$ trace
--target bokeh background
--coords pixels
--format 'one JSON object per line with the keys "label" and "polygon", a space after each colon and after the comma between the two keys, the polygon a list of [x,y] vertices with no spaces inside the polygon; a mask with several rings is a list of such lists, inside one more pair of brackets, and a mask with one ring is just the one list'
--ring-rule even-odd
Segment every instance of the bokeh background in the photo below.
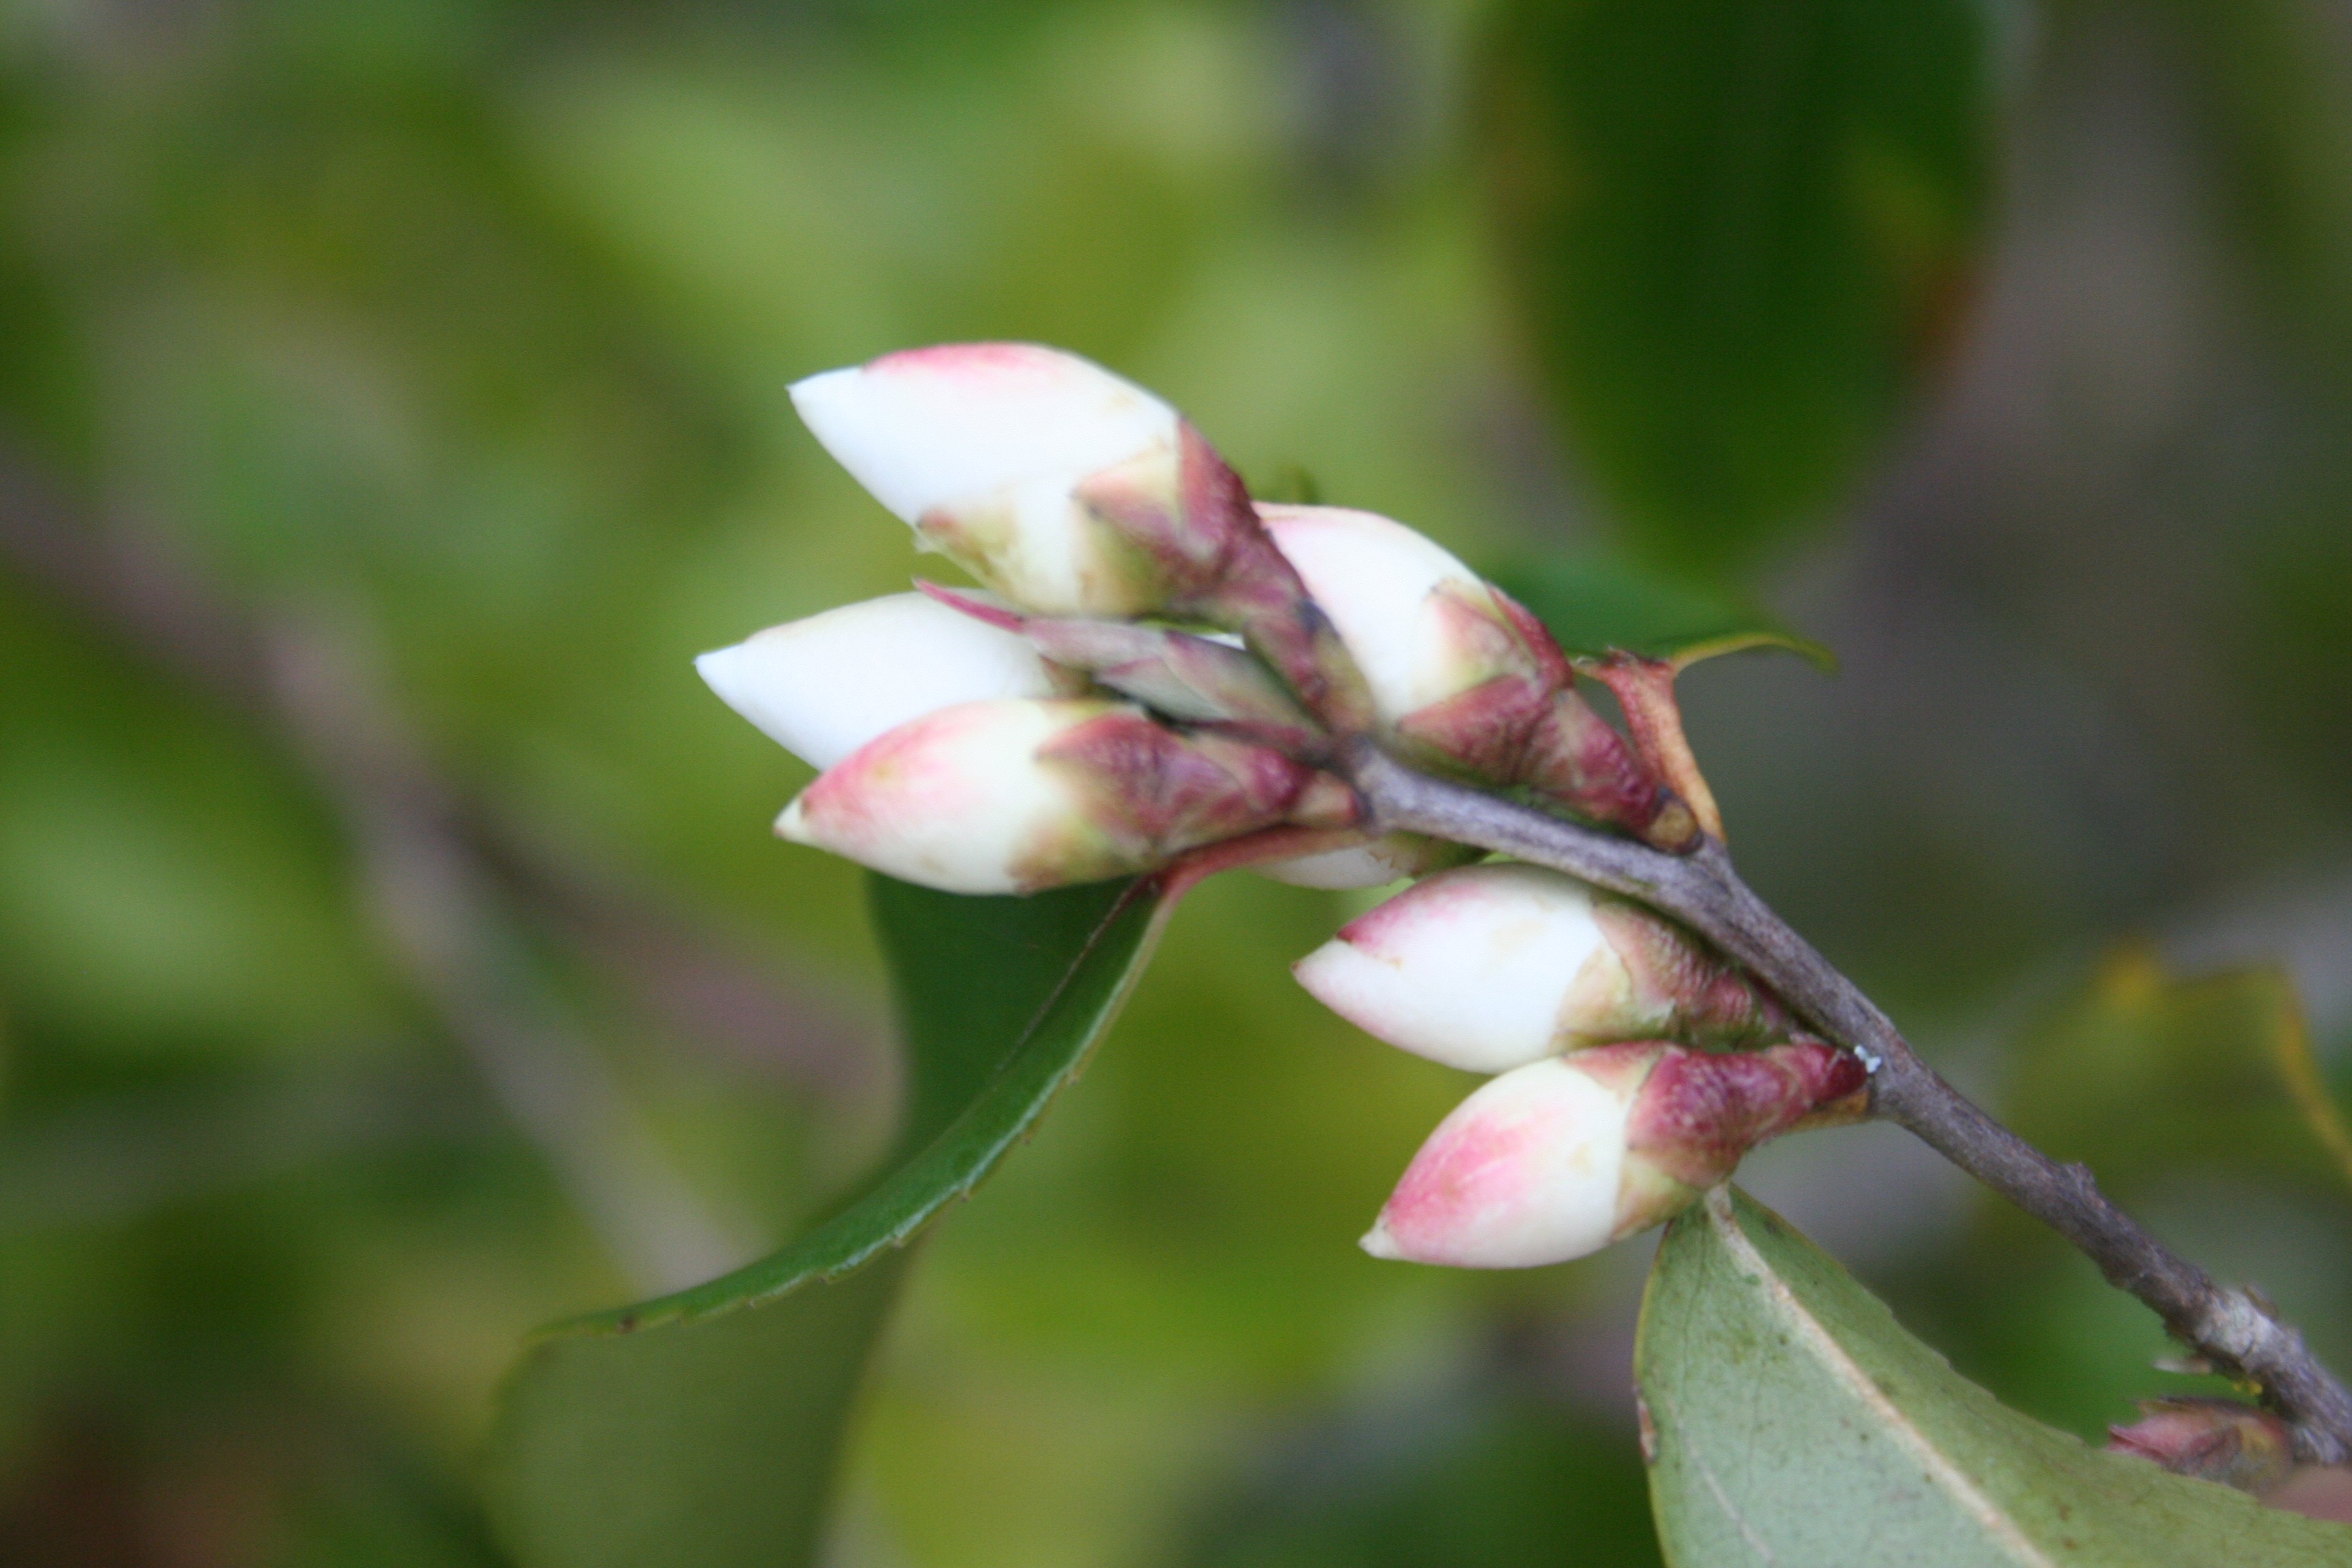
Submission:
{"label": "bokeh background", "polygon": [[[889,1135],[897,1073],[856,873],[765,831],[803,773],[693,679],[693,653],[908,578],[908,537],[798,427],[784,392],[795,376],[929,341],[1016,336],[1073,347],[1171,396],[1260,488],[1389,511],[1481,563],[1603,562],[1757,601],[1843,658],[1833,677],[1781,654],[1705,664],[1685,679],[1691,724],[1748,875],[1946,1067],[2218,1271],[2262,1281],[2340,1366],[2352,1363],[2352,1179],[2289,1090],[2299,990],[2324,1080],[2352,1076],[2352,10],[2336,0],[1928,5],[1891,31],[1864,0],[1509,6],[1472,0],[0,0],[0,1564],[493,1564],[475,1468],[499,1379],[534,1325],[700,1277],[772,1246],[848,1188]],[[1517,1276],[1377,1265],[1352,1243],[1463,1078],[1379,1047],[1312,1005],[1285,971],[1361,902],[1231,877],[1195,896],[1113,1038],[1034,1141],[929,1242],[853,1432],[831,1562],[888,1568],[1654,1563],[1628,1384],[1644,1247]],[[2086,1436],[2189,1379],[2158,1372],[2154,1319],[1896,1134],[1862,1129],[1769,1150],[1749,1181],[2003,1398]]]}

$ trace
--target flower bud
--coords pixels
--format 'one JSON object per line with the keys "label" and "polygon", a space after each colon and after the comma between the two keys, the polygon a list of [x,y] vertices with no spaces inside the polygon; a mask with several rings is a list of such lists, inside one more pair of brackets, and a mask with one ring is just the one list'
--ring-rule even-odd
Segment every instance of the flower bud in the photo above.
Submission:
{"label": "flower bud", "polygon": [[2242,1403],[2221,1398],[2179,1397],[2138,1401],[2142,1419],[2135,1423],[2110,1426],[2109,1449],[2147,1458],[2168,1470],[2261,1494],[2286,1481],[2295,1467],[2292,1433],[2277,1416]]}
{"label": "flower bud", "polygon": [[1345,731],[1369,721],[1370,700],[1345,649],[1261,526],[1241,480],[1198,432],[1151,395],[1075,355],[1028,344],[980,342],[909,351],[803,380],[792,389],[795,404],[819,441],[886,506],[913,525],[925,548],[941,552],[1026,611],[1056,616],[1123,617],[1157,615],[1202,619],[1239,632],[1321,721]]}
{"label": "flower bud", "polygon": [[820,776],[778,819],[779,835],[836,853],[902,879],[959,893],[1023,892],[1150,870],[1186,850],[1273,826],[1345,826],[1353,820],[1357,803],[1344,784],[1265,748],[1213,734],[1180,735],[1126,704],[1089,700],[971,702],[935,712],[878,736]]}
{"label": "flower bud", "polygon": [[1050,614],[1137,615],[1159,609],[1167,596],[1160,574],[1079,500],[1078,488],[1096,476],[1117,470],[1122,489],[1172,498],[1179,481],[1180,417],[1160,399],[1077,356],[1026,343],[972,343],[910,350],[805,379],[791,388],[795,406],[824,447],[887,508],[914,527],[925,547],[941,552],[1024,607]]}
{"label": "flower bud", "polygon": [[1444,1121],[1420,1150],[1361,1245],[1375,1257],[1466,1267],[1528,1267],[1585,1256],[1616,1238],[1630,1107],[1640,1084],[1607,1081],[1573,1058],[1552,1058],[1522,1066],[1486,1083]]}
{"label": "flower bud", "polygon": [[909,592],[851,605],[760,632],[744,642],[699,656],[695,668],[716,694],[771,738],[819,770],[827,769],[878,735],[933,710],[971,701],[1054,696],[1065,684],[1025,639]]}
{"label": "flower bud", "polygon": [[1377,1038],[1446,1065],[1479,1072],[1502,1072],[1557,1053],[1614,1040],[1668,1037],[1710,1045],[1755,1043],[1786,1035],[1789,1016],[1773,999],[1663,917],[1545,868],[1514,862],[1465,867],[1429,878],[1376,907],[1293,967],[1297,978],[1318,999]]}
{"label": "flower bud", "polygon": [[1529,647],[1490,587],[1442,546],[1409,527],[1374,513],[1334,507],[1260,505],[1259,517],[1362,669],[1381,721],[1393,725],[1409,714],[1506,675],[1546,684],[1566,677],[1565,664],[1548,673],[1540,652]]}
{"label": "flower bud", "polygon": [[1362,670],[1381,722],[1409,754],[1488,783],[1526,785],[1592,817],[1629,828],[1664,847],[1682,848],[1696,836],[1696,823],[1624,742],[1577,693],[1569,661],[1538,620],[1424,535],[1378,514],[1336,508],[1268,505],[1257,509],[1265,527]]}
{"label": "flower bud", "polygon": [[1487,1082],[1445,1119],[1416,1155],[1362,1245],[1376,1257],[1475,1268],[1529,1267],[1575,1258],[1670,1217],[1728,1176],[1748,1148],[1860,1091],[1867,1078],[1855,1059],[1810,1040],[1751,1054],[1709,1055],[1655,1041],[1622,1043],[1521,1066]]}

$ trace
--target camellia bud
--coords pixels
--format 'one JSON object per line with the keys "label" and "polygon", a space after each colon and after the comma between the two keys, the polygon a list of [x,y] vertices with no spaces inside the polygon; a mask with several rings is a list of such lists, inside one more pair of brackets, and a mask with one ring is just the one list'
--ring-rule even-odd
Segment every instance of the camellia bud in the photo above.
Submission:
{"label": "camellia bud", "polygon": [[1498,863],[1462,868],[1422,880],[1343,928],[1335,938],[1293,967],[1297,979],[1318,1000],[1380,1039],[1449,1066],[1486,1073],[1506,1071],[1555,1054],[1615,1040],[1670,1037],[1705,1045],[1733,1046],[1784,1037],[1790,1019],[1776,1001],[1671,922],[1643,907],[1608,897],[1563,874],[1525,864]]}
{"label": "camellia bud", "polygon": [[1858,1061],[1819,1042],[1802,1041],[1759,1052],[1714,1055],[1647,1040],[1623,1043],[1524,1065],[1489,1081],[1448,1116],[1418,1152],[1362,1245],[1376,1257],[1473,1268],[1529,1267],[1579,1258],[1672,1216],[1729,1175],[1748,1148],[1812,1115],[1853,1101],[1867,1082]]}
{"label": "camellia bud", "polygon": [[1180,735],[1127,704],[1092,700],[977,701],[940,710],[892,730],[855,752],[813,783],[778,819],[777,832],[906,880],[962,894],[1023,892],[1155,869],[1186,850],[1274,826],[1346,826],[1356,816],[1356,798],[1340,782],[1263,747],[1215,734]]}
{"label": "camellia bud", "polygon": [[716,694],[772,739],[822,771],[881,734],[933,710],[967,702],[1008,698],[1045,698],[1073,690],[1083,682],[1055,671],[1024,639],[912,592],[851,605],[760,632],[742,643],[699,656],[695,668]]}
{"label": "camellia bud", "polygon": [[[1129,622],[1027,616],[986,595],[926,583],[921,591],[946,606],[1024,638],[1057,668],[1085,672],[1101,685],[1178,722],[1208,725],[1307,761],[1328,739],[1264,662],[1231,640]],[[1260,875],[1292,885],[1334,890],[1377,887],[1466,862],[1482,853],[1464,845],[1400,831],[1359,845],[1257,866]]]}
{"label": "camellia bud", "polygon": [[1126,485],[1175,493],[1182,421],[1173,409],[1144,390],[1076,355],[1022,343],[971,343],[907,351],[805,379],[791,388],[795,406],[821,444],[887,509],[913,526],[920,539],[1025,608],[1057,615],[1139,615],[1162,608],[1169,590],[1157,569],[1084,505],[1076,491],[1093,477],[1117,469]]}
{"label": "camellia bud", "polygon": [[1382,726],[1409,754],[1485,782],[1528,786],[1587,816],[1629,828],[1663,847],[1682,848],[1696,837],[1696,821],[1577,692],[1570,663],[1541,623],[1426,536],[1378,514],[1337,508],[1269,505],[1257,509],[1265,525],[1362,669]]}
{"label": "camellia bud", "polygon": [[2109,1449],[2145,1458],[2173,1472],[2217,1482],[2256,1494],[2271,1490],[2291,1476],[2295,1465],[2292,1433],[2280,1418],[2252,1406],[2221,1398],[2181,1397],[2140,1400],[2141,1420],[2110,1427]]}
{"label": "camellia bud", "polygon": [[1549,686],[1565,676],[1565,666],[1549,673],[1491,588],[1437,542],[1402,524],[1371,512],[1322,506],[1259,505],[1265,527],[1337,629],[1363,672],[1381,719],[1392,726],[1407,715],[1505,676]]}
{"label": "camellia bud", "polygon": [[806,379],[792,388],[796,406],[821,443],[886,506],[914,526],[925,547],[942,552],[1025,611],[1056,616],[1118,618],[1154,615],[1202,619],[1241,633],[1319,719],[1343,731],[1368,722],[1370,700],[1345,649],[1261,526],[1242,482],[1202,437],[1160,399],[1077,356],[1026,343],[972,343],[913,350]]}

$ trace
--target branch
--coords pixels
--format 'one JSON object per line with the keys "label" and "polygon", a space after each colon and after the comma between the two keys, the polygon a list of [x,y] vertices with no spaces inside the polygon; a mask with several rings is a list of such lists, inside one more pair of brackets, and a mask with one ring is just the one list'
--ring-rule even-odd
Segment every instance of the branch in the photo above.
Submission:
{"label": "branch", "polygon": [[2156,1310],[2171,1332],[2221,1371],[2257,1384],[2266,1404],[2294,1427],[2299,1458],[2312,1463],[2342,1464],[2352,1458],[2352,1394],[2308,1350],[2300,1332],[2252,1292],[2219,1286],[2203,1269],[2172,1253],[2103,1194],[2086,1167],[2053,1161],[1972,1103],[1919,1058],[1884,1013],[1745,885],[1719,840],[1709,838],[1695,853],[1677,857],[1475,789],[1419,773],[1362,742],[1347,759],[1347,769],[1377,828],[1430,834],[1543,865],[1649,905],[1683,921],[1751,970],[1830,1040],[1853,1051],[1873,1070],[1872,1113],[1901,1125],[2021,1208],[2049,1225],[2096,1262],[2107,1279]]}

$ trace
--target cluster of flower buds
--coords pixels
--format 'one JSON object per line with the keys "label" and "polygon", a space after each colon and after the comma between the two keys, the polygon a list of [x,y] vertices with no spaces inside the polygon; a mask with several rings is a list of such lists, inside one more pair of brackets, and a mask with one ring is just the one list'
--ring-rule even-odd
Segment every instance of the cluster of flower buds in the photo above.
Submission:
{"label": "cluster of flower buds", "polygon": [[1445,1119],[1415,1157],[1363,1246],[1377,1256],[1471,1267],[1517,1267],[1568,1260],[1670,1217],[1728,1175],[1749,1147],[1798,1125],[1856,1110],[1867,1078],[1857,1060],[1815,1040],[1790,1037],[1791,1023],[1779,1001],[1663,917],[1538,867],[1492,863],[1428,877],[1358,920],[1295,967],[1298,980],[1318,999],[1378,1038],[1447,1065],[1496,1076]]}
{"label": "cluster of flower buds", "polygon": [[[1150,869],[1192,848],[1274,826],[1342,829],[1356,815],[1350,794],[1320,768],[1345,741],[1370,733],[1418,760],[1494,785],[1522,788],[1589,817],[1680,847],[1696,834],[1692,816],[1649,764],[1579,697],[1567,658],[1536,620],[1429,540],[1386,518],[1334,508],[1258,507],[1207,441],[1161,400],[1077,357],[1026,344],[973,344],[910,351],[798,383],[793,400],[818,439],[929,548],[972,573],[986,591],[893,596],[773,629],[699,661],[713,689],[770,734],[826,773],[779,821],[779,831],[904,878],[962,892],[1022,891]],[[1460,847],[1398,834],[1295,859],[1271,874],[1316,886],[1374,886],[1468,858]]]}
{"label": "cluster of flower buds", "polygon": [[1297,969],[1311,992],[1373,1034],[1442,1062],[1498,1076],[1447,1119],[1414,1162],[1365,1245],[1384,1257],[1509,1267],[1570,1258],[1664,1217],[1720,1180],[1754,1142],[1853,1101],[1864,1078],[1853,1058],[1797,1037],[1779,1003],[1668,921],[1546,870],[1474,865],[1467,847],[1360,828],[1360,802],[1333,767],[1367,741],[1428,768],[1553,805],[1670,849],[1689,848],[1703,830],[1652,747],[1632,745],[1584,702],[1564,653],[1535,617],[1430,540],[1384,517],[1331,507],[1259,506],[1202,436],[1160,399],[1077,357],[1028,345],[979,343],[907,352],[798,383],[793,400],[820,442],[918,537],[977,578],[977,591],[932,584],[776,627],[697,661],[715,692],[821,774],[782,815],[777,831],[905,879],[966,894],[1019,892],[1155,870],[1197,850],[1312,887],[1369,887],[1438,872],[1350,926]]}

